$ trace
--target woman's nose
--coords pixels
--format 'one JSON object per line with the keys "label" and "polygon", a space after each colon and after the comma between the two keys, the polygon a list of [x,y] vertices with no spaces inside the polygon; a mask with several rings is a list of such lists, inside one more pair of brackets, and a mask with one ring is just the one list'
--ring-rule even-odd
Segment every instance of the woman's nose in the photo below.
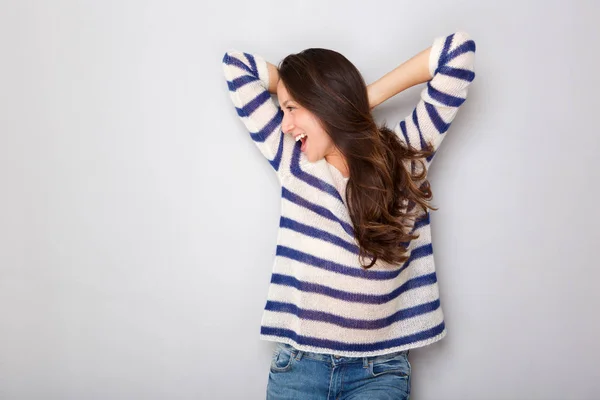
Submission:
{"label": "woman's nose", "polygon": [[294,126],[292,125],[294,124],[284,124],[284,129],[283,127],[284,133],[290,133],[292,130]]}

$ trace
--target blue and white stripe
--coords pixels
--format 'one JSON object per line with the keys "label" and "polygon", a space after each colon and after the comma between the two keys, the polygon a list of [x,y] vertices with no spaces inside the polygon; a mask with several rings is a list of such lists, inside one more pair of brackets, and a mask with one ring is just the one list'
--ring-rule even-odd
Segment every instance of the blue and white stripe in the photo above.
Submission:
{"label": "blue and white stripe", "polygon": [[[261,322],[260,339],[289,343],[300,350],[351,356],[373,356],[426,345],[441,339],[446,333],[434,262],[429,214],[415,224],[414,230],[420,236],[409,243],[410,259],[401,265],[389,265],[379,260],[372,269],[362,270],[358,259],[359,249],[348,212],[339,188],[344,187],[324,159],[311,164],[300,151],[300,144],[281,132],[282,110],[268,91],[269,79],[266,61],[259,56],[232,50],[224,55],[223,64],[230,94],[238,114],[255,144],[277,173],[281,183],[281,213],[273,271]],[[473,80],[475,44],[464,31],[433,40],[429,66],[433,77],[422,91],[420,100],[411,113],[393,128],[401,139],[417,148],[422,148],[427,140],[437,150],[458,110],[465,101],[468,87]],[[428,168],[433,157],[427,160]]]}

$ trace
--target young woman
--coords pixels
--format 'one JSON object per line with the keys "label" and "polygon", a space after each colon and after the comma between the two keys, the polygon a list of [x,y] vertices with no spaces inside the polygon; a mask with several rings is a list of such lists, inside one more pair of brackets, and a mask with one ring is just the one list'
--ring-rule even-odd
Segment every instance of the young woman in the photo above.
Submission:
{"label": "young woman", "polygon": [[[429,220],[428,202],[433,196],[426,176],[432,160],[459,108],[465,101],[468,87],[474,79],[475,43],[465,31],[448,35],[435,38],[432,45],[367,87],[354,65],[339,53],[328,49],[312,48],[287,56],[277,67],[257,55],[231,50],[223,58],[224,72],[237,113],[258,148],[271,164],[281,183],[281,214],[273,270],[261,324],[260,339],[277,342],[271,362],[267,391],[267,399],[409,399],[411,368],[408,358],[409,350],[436,342],[446,335],[435,270]],[[371,112],[374,107],[405,89],[426,82],[417,106],[392,129],[377,125]],[[270,95],[277,94],[278,105]]]}

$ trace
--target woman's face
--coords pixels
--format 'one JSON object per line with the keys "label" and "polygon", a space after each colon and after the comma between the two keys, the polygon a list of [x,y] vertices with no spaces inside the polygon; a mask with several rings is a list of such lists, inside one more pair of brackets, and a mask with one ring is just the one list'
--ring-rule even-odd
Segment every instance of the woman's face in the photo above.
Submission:
{"label": "woman's face", "polygon": [[319,123],[317,117],[290,97],[282,81],[280,79],[277,86],[277,96],[281,107],[284,113],[282,124],[282,129],[285,134],[290,134],[295,138],[303,132],[306,136],[302,145],[302,150],[307,158],[311,162],[315,162],[332,154],[335,153],[335,147],[330,137]]}

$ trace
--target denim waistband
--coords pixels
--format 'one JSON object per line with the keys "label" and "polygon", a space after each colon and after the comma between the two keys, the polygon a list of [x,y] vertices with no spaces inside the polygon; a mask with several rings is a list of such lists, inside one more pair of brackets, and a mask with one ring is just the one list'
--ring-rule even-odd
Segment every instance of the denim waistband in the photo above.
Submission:
{"label": "denim waistband", "polygon": [[376,362],[380,360],[382,361],[401,355],[408,356],[410,349],[380,355],[363,357],[355,357],[343,356],[332,354],[319,353],[300,350],[287,343],[281,342],[276,342],[277,346],[285,349],[293,353],[294,357],[299,360],[303,357],[307,357],[325,362],[331,362],[335,364],[355,362],[363,362],[365,365],[372,361]]}

